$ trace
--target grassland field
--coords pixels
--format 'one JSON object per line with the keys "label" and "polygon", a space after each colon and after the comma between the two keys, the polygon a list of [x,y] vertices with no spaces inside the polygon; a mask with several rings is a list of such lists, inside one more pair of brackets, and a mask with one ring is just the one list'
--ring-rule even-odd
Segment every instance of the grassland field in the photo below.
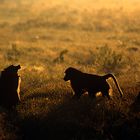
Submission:
{"label": "grassland field", "polygon": [[[55,139],[80,140],[119,140],[117,139],[138,140],[140,137],[140,104],[136,104],[135,101],[140,90],[140,20],[138,2],[139,1],[135,0],[132,6],[130,1],[124,6],[119,3],[116,7],[117,1],[108,8],[106,3],[104,7],[101,0],[94,5],[90,4],[86,7],[84,0],[80,1],[84,5],[79,5],[78,1],[68,5],[66,0],[53,1],[48,4],[44,0],[39,1],[29,0],[31,1],[5,0],[0,0],[0,71],[9,65],[13,64],[15,65],[20,64],[22,68],[19,72],[22,80],[21,85],[21,102],[14,110],[10,111],[0,107],[0,140],[15,140],[42,139],[51,140]],[[74,67],[84,72],[102,75],[108,73],[113,73],[117,78],[124,93],[123,99],[121,99],[115,85],[111,79],[108,80],[113,89],[112,99],[109,100],[100,96],[92,101],[86,94],[82,96],[80,100],[76,101],[71,100],[73,93],[69,82],[64,82],[63,78],[65,69],[70,66]]]}

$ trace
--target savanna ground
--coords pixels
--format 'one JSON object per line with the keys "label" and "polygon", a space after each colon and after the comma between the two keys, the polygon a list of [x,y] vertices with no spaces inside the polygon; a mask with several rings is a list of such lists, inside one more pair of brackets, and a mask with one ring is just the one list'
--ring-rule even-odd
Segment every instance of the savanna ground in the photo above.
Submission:
{"label": "savanna ground", "polygon": [[[136,140],[140,138],[140,105],[135,103],[140,87],[140,20],[138,2],[137,0],[133,1],[133,4],[128,0],[128,3],[120,3],[116,0],[111,6],[111,0],[108,0],[103,8],[103,1],[95,1],[87,0],[88,5],[86,5],[83,0],[79,4],[78,1],[69,3],[65,0],[47,3],[45,0],[36,1],[32,0],[29,1],[25,0],[0,0],[0,68],[1,70],[11,64],[20,64],[22,68],[19,73],[22,79],[21,86],[21,102],[12,112],[1,107],[0,110],[0,140],[33,139],[52,139],[83,140],[117,140],[119,139]],[[121,99],[114,83],[109,79],[114,92],[111,100],[109,100],[100,96],[95,99],[89,99],[87,95],[82,96],[81,100],[75,101],[71,99],[73,93],[69,83],[63,81],[64,71],[68,66],[72,66],[84,72],[97,74],[114,73],[116,76],[124,93],[123,99]]]}

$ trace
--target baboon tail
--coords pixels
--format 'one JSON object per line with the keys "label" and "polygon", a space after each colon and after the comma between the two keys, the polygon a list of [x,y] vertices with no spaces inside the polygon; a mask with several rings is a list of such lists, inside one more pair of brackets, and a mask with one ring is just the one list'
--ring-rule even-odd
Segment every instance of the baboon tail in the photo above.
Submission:
{"label": "baboon tail", "polygon": [[120,87],[116,78],[113,74],[107,74],[103,76],[106,80],[107,79],[111,77],[114,81],[116,85],[121,97],[123,96],[123,93]]}

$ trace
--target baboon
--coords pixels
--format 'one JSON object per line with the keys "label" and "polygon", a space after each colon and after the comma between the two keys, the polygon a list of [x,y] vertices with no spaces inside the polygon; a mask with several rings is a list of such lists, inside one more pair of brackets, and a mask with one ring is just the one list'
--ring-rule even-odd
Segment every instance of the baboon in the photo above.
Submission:
{"label": "baboon", "polygon": [[86,92],[88,92],[88,95],[91,97],[95,97],[97,92],[101,92],[103,96],[109,97],[107,98],[110,99],[109,92],[110,87],[106,80],[111,77],[114,81],[116,85],[121,97],[122,97],[123,93],[119,86],[117,81],[114,75],[112,74],[107,74],[103,76],[96,75],[84,73],[74,68],[70,67],[67,70],[66,68],[64,79],[66,81],[70,80],[72,89],[73,89],[74,93],[75,93],[73,97],[79,99],[82,94]]}
{"label": "baboon", "polygon": [[18,71],[21,67],[20,65],[14,66],[15,65],[10,65],[10,66],[6,68],[1,72],[0,81],[0,105],[7,108],[11,108],[13,106],[17,105],[20,101],[20,82],[21,80],[19,74],[18,76]]}

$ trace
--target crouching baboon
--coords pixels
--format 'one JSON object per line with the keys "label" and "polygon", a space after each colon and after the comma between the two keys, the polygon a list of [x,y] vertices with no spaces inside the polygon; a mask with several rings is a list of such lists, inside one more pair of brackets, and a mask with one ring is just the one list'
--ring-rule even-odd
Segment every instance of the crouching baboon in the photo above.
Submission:
{"label": "crouching baboon", "polygon": [[123,93],[119,86],[117,81],[114,75],[112,74],[107,74],[103,76],[96,75],[84,73],[74,68],[70,67],[71,68],[66,69],[64,79],[66,81],[70,80],[72,89],[73,89],[74,93],[75,93],[73,97],[78,99],[84,92],[88,92],[88,95],[91,97],[95,97],[97,92],[101,92],[103,96],[105,96],[109,98],[110,100],[109,91],[110,87],[106,80],[111,77],[114,81],[116,85],[121,97],[122,97]]}
{"label": "crouching baboon", "polygon": [[20,101],[20,93],[19,95],[20,89],[20,82],[21,80],[19,75],[18,74],[18,70],[22,67],[19,65],[15,66],[11,65],[10,66],[6,68],[1,72],[0,81],[0,105],[7,108],[11,108],[13,106],[17,105]]}

